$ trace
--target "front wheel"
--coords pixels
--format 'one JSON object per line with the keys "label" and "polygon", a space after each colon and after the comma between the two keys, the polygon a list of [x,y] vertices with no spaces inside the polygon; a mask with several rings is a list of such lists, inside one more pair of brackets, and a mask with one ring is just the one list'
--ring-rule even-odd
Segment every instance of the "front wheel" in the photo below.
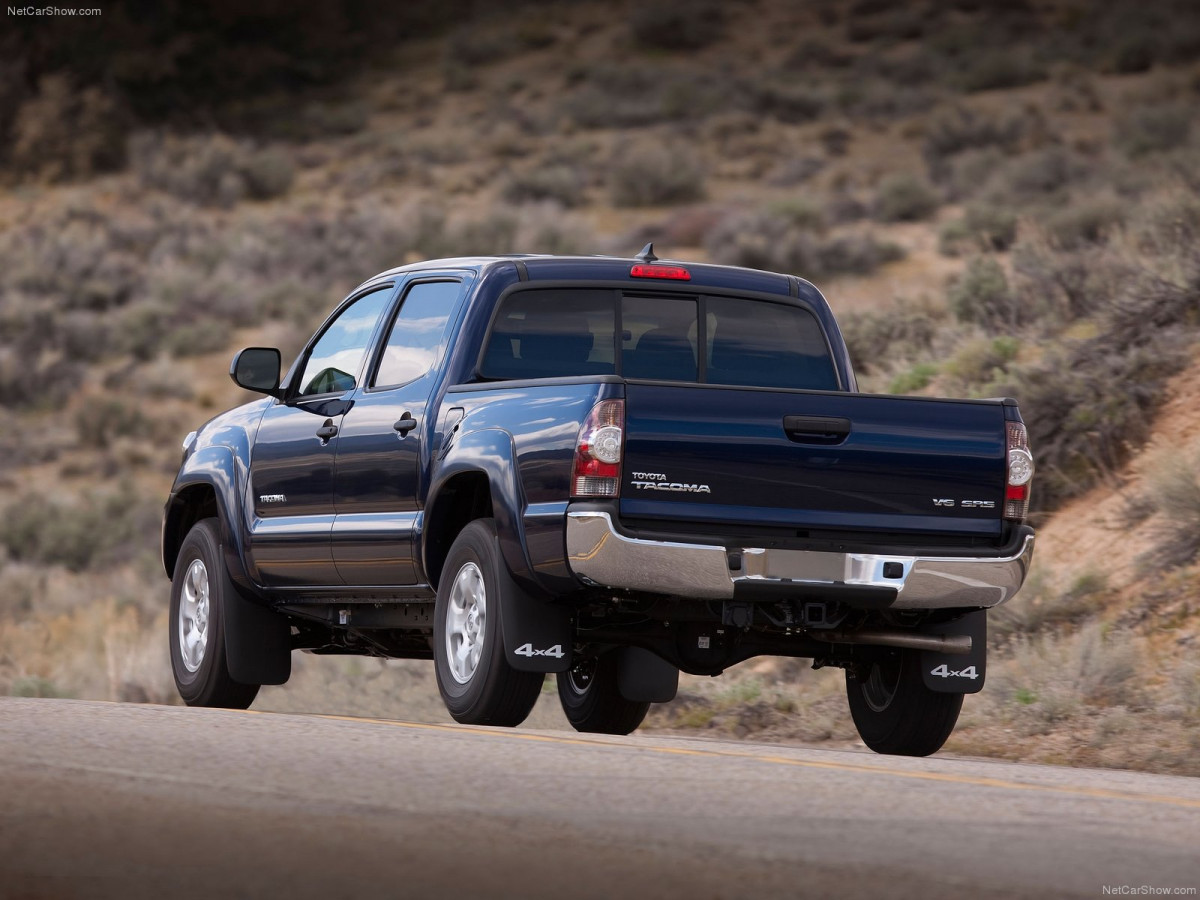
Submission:
{"label": "front wheel", "polygon": [[955,727],[963,701],[963,694],[934,692],[925,686],[920,669],[920,651],[894,650],[876,660],[862,673],[857,676],[847,671],[846,680],[847,694],[852,718],[864,743],[875,752],[889,755],[928,756],[941,748]]}
{"label": "front wheel", "polygon": [[221,551],[218,520],[210,517],[195,524],[184,540],[175,564],[170,607],[170,653],[174,678],[180,697],[190,706],[247,709],[259,692],[259,685],[237,682],[229,673],[224,630],[228,606],[236,600],[232,593],[236,590],[227,572]]}
{"label": "front wheel", "polygon": [[619,692],[617,675],[618,652],[609,652],[598,657],[578,656],[570,669],[557,675],[557,684],[561,705],[568,720],[577,731],[624,735],[635,731],[647,714],[650,703],[626,700]]}
{"label": "front wheel", "polygon": [[459,723],[516,726],[525,720],[538,698],[545,674],[517,671],[510,666],[505,655],[500,621],[501,609],[500,566],[505,565],[499,553],[493,523],[489,518],[470,522],[459,534],[449,552],[438,589],[434,625],[434,658],[438,687],[448,711]]}

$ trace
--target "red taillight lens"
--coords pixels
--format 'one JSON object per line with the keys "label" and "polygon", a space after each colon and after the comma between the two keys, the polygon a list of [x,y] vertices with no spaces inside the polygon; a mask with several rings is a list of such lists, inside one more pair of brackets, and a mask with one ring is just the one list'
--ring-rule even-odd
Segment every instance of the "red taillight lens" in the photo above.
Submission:
{"label": "red taillight lens", "polygon": [[1016,521],[1023,520],[1028,514],[1031,481],[1034,473],[1034,462],[1029,447],[1026,428],[1022,423],[1008,422],[1006,430],[1007,440],[1006,458],[1007,462],[1007,481],[1005,499],[1004,518]]}
{"label": "red taillight lens", "polygon": [[690,280],[690,272],[685,268],[677,266],[646,264],[634,264],[629,274],[633,277],[678,280]]}
{"label": "red taillight lens", "polygon": [[573,468],[571,498],[619,497],[620,469],[623,447],[624,401],[619,399],[601,401],[593,407],[581,428],[578,437]]}

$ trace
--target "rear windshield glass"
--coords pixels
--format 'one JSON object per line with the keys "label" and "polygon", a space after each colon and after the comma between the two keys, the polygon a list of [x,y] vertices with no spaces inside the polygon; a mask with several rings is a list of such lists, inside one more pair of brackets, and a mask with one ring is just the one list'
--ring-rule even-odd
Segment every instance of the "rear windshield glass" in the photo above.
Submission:
{"label": "rear windshield glass", "polygon": [[[837,379],[821,327],[812,313],[802,307],[749,299],[710,297],[621,296],[616,290],[530,290],[509,294],[499,309],[480,367],[481,377],[492,379],[537,378],[576,375],[618,374],[633,379],[836,391]],[[619,311],[620,342],[615,340]]]}

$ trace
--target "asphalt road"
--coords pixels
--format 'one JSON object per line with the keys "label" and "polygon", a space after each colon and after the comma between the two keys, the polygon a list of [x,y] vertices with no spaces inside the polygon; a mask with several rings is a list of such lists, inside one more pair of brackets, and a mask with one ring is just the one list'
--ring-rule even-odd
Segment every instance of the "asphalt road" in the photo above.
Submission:
{"label": "asphalt road", "polygon": [[743,743],[633,736],[620,738],[372,720],[0,697],[0,896],[7,898],[362,897],[666,898],[807,897],[934,898],[1105,896],[1104,888],[1200,888],[1200,779],[951,759],[914,760]]}

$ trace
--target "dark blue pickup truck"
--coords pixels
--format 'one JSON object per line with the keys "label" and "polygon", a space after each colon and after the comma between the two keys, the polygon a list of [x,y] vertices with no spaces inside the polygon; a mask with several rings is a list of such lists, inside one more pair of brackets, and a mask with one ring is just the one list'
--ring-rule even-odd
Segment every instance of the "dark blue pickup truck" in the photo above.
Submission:
{"label": "dark blue pickup truck", "polygon": [[568,720],[580,731],[627,733],[639,726],[651,703],[673,699],[680,671],[709,676],[757,655],[796,656],[845,670],[850,711],[863,740],[878,752],[923,755],[938,750],[955,725],[964,694],[980,690],[985,676],[986,610],[1011,598],[1024,582],[1035,538],[1025,520],[1034,465],[1016,403],[859,394],[842,337],[823,296],[795,275],[658,260],[649,246],[636,258],[520,256],[437,260],[393,269],[364,282],[336,309],[283,377],[277,349],[248,348],[233,360],[232,379],[264,397],[218,416],[189,436],[164,517],[161,553],[171,582],[170,651],[179,692],[189,705],[247,707],[261,686],[288,680],[291,651],[432,659],[447,710],[459,722],[516,726],[526,717],[551,671]]}

